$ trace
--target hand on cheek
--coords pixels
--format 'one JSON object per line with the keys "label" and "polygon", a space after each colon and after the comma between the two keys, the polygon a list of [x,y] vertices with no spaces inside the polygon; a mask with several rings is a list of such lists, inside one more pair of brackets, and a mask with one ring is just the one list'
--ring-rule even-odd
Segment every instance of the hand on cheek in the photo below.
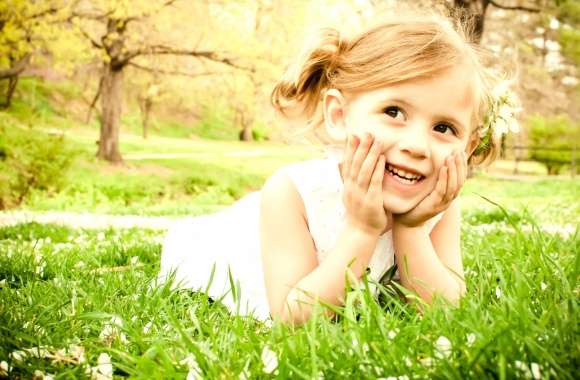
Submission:
{"label": "hand on cheek", "polygon": [[372,135],[367,134],[361,138],[354,136],[349,137],[346,147],[344,160],[342,164],[342,175],[344,183],[343,202],[345,206],[347,221],[350,226],[365,233],[378,236],[386,226],[387,217],[382,205],[382,182],[384,174],[385,158],[382,154],[380,142],[375,140]]}
{"label": "hand on cheek", "polygon": [[394,222],[410,227],[415,227],[420,226],[432,217],[448,208],[451,203],[459,194],[467,175],[467,161],[465,153],[462,151],[452,153],[447,157],[442,167],[440,168],[437,181],[433,190],[411,210],[402,214],[394,214]]}

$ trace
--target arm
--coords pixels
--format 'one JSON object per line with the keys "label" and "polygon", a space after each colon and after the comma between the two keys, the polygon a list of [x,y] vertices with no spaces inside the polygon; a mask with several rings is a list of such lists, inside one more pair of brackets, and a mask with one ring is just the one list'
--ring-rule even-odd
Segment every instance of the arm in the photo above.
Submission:
{"label": "arm", "polygon": [[380,143],[374,142],[372,136],[368,135],[362,141],[357,137],[349,138],[344,161],[342,165],[342,174],[345,185],[343,193],[347,223],[337,239],[335,246],[323,263],[317,263],[315,247],[307,225],[304,206],[296,190],[290,180],[286,176],[277,175],[268,180],[262,191],[261,216],[261,250],[268,300],[272,316],[295,323],[302,323],[308,319],[312,311],[312,304],[318,300],[335,305],[342,303],[345,287],[345,276],[349,271],[357,280],[361,277],[374,251],[378,238],[387,225],[387,217],[382,205],[382,181],[384,173],[385,157],[380,155],[381,149]]}
{"label": "arm", "polygon": [[309,319],[313,305],[317,300],[336,305],[341,304],[344,297],[346,271],[349,267],[357,279],[361,277],[372,255],[379,236],[347,225],[338,238],[334,249],[323,262],[319,265],[314,244],[307,225],[303,203],[293,184],[287,176],[277,173],[267,181],[262,190],[261,211],[261,252],[268,300],[272,317],[293,323],[302,323]]}
{"label": "arm", "polygon": [[[456,152],[447,157],[446,162],[440,170],[438,180],[433,191],[413,209],[404,214],[395,215],[393,219],[393,240],[395,248],[395,253],[402,284],[416,291],[422,299],[430,303],[434,293],[438,293],[455,304],[465,291],[460,248],[460,209],[457,197],[466,177],[467,168],[466,157],[463,152]],[[425,221],[444,210],[442,218],[429,235],[424,226]]]}
{"label": "arm", "polygon": [[465,292],[465,284],[463,278],[463,267],[461,258],[460,239],[460,216],[459,203],[456,198],[451,204],[433,230],[430,235],[424,226],[411,227],[395,222],[393,226],[393,237],[396,259],[403,286],[415,290],[421,298],[430,303],[436,292],[455,304]]}

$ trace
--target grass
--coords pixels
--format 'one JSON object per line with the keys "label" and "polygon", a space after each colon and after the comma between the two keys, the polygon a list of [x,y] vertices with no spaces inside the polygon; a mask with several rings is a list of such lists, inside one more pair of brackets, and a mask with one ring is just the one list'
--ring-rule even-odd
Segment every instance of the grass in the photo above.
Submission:
{"label": "grass", "polygon": [[[439,303],[419,314],[414,306],[403,303],[388,285],[379,303],[365,290],[350,291],[345,307],[339,308],[340,318],[335,322],[319,316],[298,329],[275,323],[271,326],[247,317],[232,316],[218,303],[210,303],[202,294],[179,291],[153,285],[158,269],[162,232],[146,230],[84,230],[32,223],[0,228],[0,358],[12,369],[10,377],[31,379],[36,369],[63,378],[86,377],[87,368],[96,367],[99,355],[106,352],[111,359],[115,377],[184,378],[192,368],[198,367],[204,377],[211,378],[277,378],[372,378],[394,376],[414,378],[504,378],[525,377],[527,371],[539,368],[543,378],[577,379],[579,365],[577,308],[579,264],[577,233],[565,238],[545,233],[535,228],[528,232],[520,231],[518,225],[507,233],[498,228],[483,232],[465,223],[463,245],[469,293],[456,308]],[[262,356],[266,346],[275,353],[277,368],[267,374]],[[15,361],[14,352],[42,346],[42,350]],[[83,348],[85,360],[80,362],[73,351],[74,346]]]}
{"label": "grass", "polygon": [[[339,316],[334,322],[319,315],[299,329],[232,315],[218,302],[210,302],[203,294],[171,290],[166,286],[155,286],[164,231],[141,229],[86,230],[32,223],[0,228],[0,364],[0,378],[40,378],[38,371],[59,378],[86,378],[99,369],[106,374],[109,356],[114,377],[159,378],[241,378],[447,378],[451,379],[478,378],[504,379],[534,377],[573,379],[580,377],[579,325],[577,317],[580,263],[578,230],[567,236],[546,232],[543,224],[580,225],[579,181],[566,178],[513,181],[482,173],[469,180],[462,191],[462,241],[468,293],[457,308],[439,302],[421,312],[400,300],[393,285],[378,288],[383,292],[377,301],[365,289],[349,291],[345,306],[337,309]],[[267,143],[242,143],[153,136],[146,141],[138,135],[135,118],[128,117],[133,133],[122,134],[121,147],[127,166],[112,168],[93,159],[97,132],[94,126],[81,127],[56,112],[46,98],[55,91],[24,80],[24,91],[35,98],[16,103],[14,113],[0,113],[3,121],[47,130],[62,125],[68,140],[82,152],[69,174],[68,183],[58,192],[35,191],[21,208],[37,211],[64,210],[112,214],[197,215],[221,209],[249,191],[257,190],[275,169],[287,163],[320,156],[316,149]],[[58,91],[77,98],[76,89],[67,87]],[[504,205],[507,213],[482,198]],[[181,136],[177,125],[168,135]],[[529,165],[530,174],[538,169]]]}

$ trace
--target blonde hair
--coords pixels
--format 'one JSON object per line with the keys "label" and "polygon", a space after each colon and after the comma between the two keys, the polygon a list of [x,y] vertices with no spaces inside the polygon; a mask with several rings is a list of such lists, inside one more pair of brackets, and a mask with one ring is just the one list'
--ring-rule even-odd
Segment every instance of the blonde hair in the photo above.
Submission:
{"label": "blonde hair", "polygon": [[[465,64],[471,65],[474,73],[474,89],[476,102],[473,133],[479,133],[490,105],[491,92],[498,78],[492,71],[483,67],[487,56],[478,46],[468,40],[469,31],[461,24],[453,25],[451,19],[439,14],[413,11],[387,18],[350,38],[341,35],[338,30],[330,28],[323,29],[313,45],[306,48],[295,63],[290,66],[280,82],[275,85],[271,95],[271,102],[275,109],[285,115],[290,111],[297,111],[306,118],[311,129],[319,127],[323,122],[321,99],[327,89],[334,88],[344,92],[367,91],[415,79],[429,78],[455,67]],[[497,154],[499,144],[496,140],[488,138],[470,157],[470,164],[479,164],[492,161]]]}

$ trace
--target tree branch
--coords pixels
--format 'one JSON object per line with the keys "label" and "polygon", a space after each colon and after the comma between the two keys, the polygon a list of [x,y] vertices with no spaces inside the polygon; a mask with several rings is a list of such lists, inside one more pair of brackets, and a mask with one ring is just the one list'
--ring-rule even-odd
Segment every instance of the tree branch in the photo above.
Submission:
{"label": "tree branch", "polygon": [[505,6],[497,3],[496,1],[492,0],[488,0],[490,4],[500,9],[509,10],[514,10],[525,11],[535,13],[539,13],[540,9],[521,6]]}
{"label": "tree branch", "polygon": [[4,79],[17,76],[19,74],[24,70],[29,62],[31,57],[31,53],[29,53],[19,60],[13,65],[8,68],[9,69],[0,70],[0,79]]}
{"label": "tree branch", "polygon": [[50,8],[46,9],[37,13],[30,15],[30,19],[39,18],[44,16],[48,14],[53,14],[57,12],[58,12],[59,9],[50,7],[52,8]]}
{"label": "tree branch", "polygon": [[90,122],[92,111],[95,107],[96,103],[100,96],[104,79],[104,75],[102,75],[99,81],[98,88],[96,93],[89,107],[89,108],[86,119],[86,125]]}
{"label": "tree branch", "polygon": [[[152,13],[145,13],[139,16],[134,16],[128,17],[122,20],[127,24],[133,21],[138,21],[146,18],[152,15],[150,14]],[[159,10],[168,6],[174,3],[177,0],[167,0],[166,2],[159,7],[160,8],[154,11],[154,12],[158,12]]]}
{"label": "tree branch", "polygon": [[98,49],[102,49],[104,47],[95,40],[85,31],[80,27],[78,28],[81,34],[90,41],[92,46]]}
{"label": "tree branch", "polygon": [[127,64],[141,70],[152,73],[157,73],[165,75],[171,75],[191,77],[193,78],[196,77],[210,75],[220,75],[229,74],[226,72],[211,72],[193,73],[189,73],[180,71],[164,70],[145,66],[132,62],[130,62]]}
{"label": "tree branch", "polygon": [[199,51],[182,49],[159,45],[154,45],[132,51],[123,56],[119,61],[123,64],[127,64],[132,59],[140,55],[148,54],[149,55],[180,55],[206,59],[211,61],[220,63],[242,70],[254,72],[255,68],[241,66],[232,61],[230,58],[224,57],[220,57],[216,52],[210,51]]}

